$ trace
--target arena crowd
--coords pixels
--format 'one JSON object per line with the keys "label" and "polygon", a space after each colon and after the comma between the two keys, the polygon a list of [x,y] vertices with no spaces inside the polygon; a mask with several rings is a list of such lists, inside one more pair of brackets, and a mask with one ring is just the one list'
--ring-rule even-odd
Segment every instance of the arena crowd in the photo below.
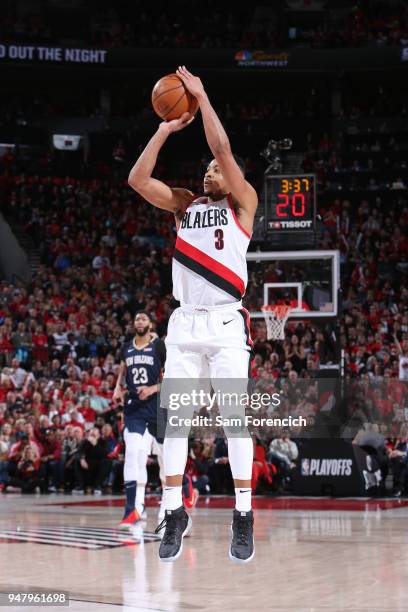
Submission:
{"label": "arena crowd", "polygon": [[[24,491],[93,490],[95,494],[120,490],[123,449],[121,438],[122,410],[111,401],[118,370],[121,344],[132,332],[133,312],[143,308],[151,313],[157,333],[163,337],[171,310],[171,256],[174,233],[172,218],[142,202],[123,181],[108,180],[102,181],[20,175],[8,178],[8,205],[29,233],[36,237],[42,260],[29,289],[1,281],[0,314],[1,378],[0,382],[1,464],[0,481],[3,489],[18,488]],[[407,219],[408,208],[383,206],[377,193],[355,207],[337,197],[321,210],[325,229],[322,247],[339,248],[342,254],[344,291],[344,314],[340,326],[340,340],[345,352],[347,379],[369,387],[364,406],[357,402],[350,417],[360,416],[361,423],[381,422],[382,433],[390,440],[396,438],[390,449],[405,441],[401,412],[407,389],[397,380],[407,378],[408,352],[408,291],[403,277],[387,277],[387,265],[406,260],[407,242],[402,229]],[[321,360],[327,360],[328,339],[312,324],[290,324],[285,342],[268,341],[263,324],[253,325],[254,353],[251,370],[258,390],[271,392],[287,384],[288,398],[280,408],[280,415],[304,415],[312,425],[319,413],[319,400],[311,385],[305,397],[289,392],[299,379],[314,380]],[[255,438],[254,491],[288,486],[304,432],[277,431],[270,439]],[[188,467],[201,492],[231,490],[226,444],[221,434],[203,442],[192,439]],[[306,152],[305,162],[319,165],[322,158],[326,169],[336,151],[324,135],[315,150]],[[248,293],[247,304],[250,310],[258,289],[254,281]]]}

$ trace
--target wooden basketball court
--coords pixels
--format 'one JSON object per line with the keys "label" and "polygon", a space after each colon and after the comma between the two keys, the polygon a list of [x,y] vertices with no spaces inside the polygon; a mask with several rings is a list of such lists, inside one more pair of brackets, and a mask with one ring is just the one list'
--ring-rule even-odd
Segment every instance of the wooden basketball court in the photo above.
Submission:
{"label": "wooden basketball court", "polygon": [[[407,612],[408,605],[408,500],[323,499],[317,498],[255,498],[256,557],[249,565],[235,565],[228,559],[232,497],[201,498],[193,513],[193,535],[185,540],[182,558],[174,563],[165,564],[158,560],[158,540],[154,533],[157,522],[157,499],[149,498],[148,521],[127,535],[115,529],[122,512],[121,499],[65,496],[26,496],[10,494],[1,496],[0,515],[0,583],[3,603],[8,592],[27,592],[68,591],[70,598],[69,610],[111,611],[248,610],[275,610],[281,612]],[[16,604],[5,609],[26,611],[27,607]],[[49,610],[62,610],[52,605]]]}

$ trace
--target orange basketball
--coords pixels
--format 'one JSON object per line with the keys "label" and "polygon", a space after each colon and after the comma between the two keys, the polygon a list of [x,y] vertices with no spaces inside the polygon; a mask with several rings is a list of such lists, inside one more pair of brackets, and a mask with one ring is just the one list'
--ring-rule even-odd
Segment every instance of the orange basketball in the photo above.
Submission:
{"label": "orange basketball", "polygon": [[152,104],[155,111],[161,118],[167,121],[180,118],[184,112],[189,112],[194,116],[198,109],[198,101],[185,87],[182,81],[176,74],[172,73],[161,78],[155,85],[152,92]]}

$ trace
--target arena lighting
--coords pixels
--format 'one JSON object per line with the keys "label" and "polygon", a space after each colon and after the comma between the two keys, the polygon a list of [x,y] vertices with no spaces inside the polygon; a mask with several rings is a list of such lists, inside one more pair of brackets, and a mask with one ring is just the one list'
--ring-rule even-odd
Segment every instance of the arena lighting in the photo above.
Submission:
{"label": "arena lighting", "polygon": [[82,135],[54,134],[53,135],[53,144],[54,148],[58,150],[71,151],[75,151],[79,150],[82,144]]}

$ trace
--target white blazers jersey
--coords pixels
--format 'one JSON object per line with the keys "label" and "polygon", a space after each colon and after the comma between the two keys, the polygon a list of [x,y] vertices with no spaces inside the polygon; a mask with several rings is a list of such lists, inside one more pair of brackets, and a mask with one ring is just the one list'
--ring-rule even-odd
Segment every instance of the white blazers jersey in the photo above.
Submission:
{"label": "white blazers jersey", "polygon": [[231,195],[229,193],[224,199],[214,202],[205,197],[198,198],[191,203],[184,214],[179,229],[173,259],[172,271],[174,296],[182,305],[207,306],[215,306],[239,302],[245,293],[247,282],[247,269],[246,254],[251,237],[241,226],[234,211]]}

